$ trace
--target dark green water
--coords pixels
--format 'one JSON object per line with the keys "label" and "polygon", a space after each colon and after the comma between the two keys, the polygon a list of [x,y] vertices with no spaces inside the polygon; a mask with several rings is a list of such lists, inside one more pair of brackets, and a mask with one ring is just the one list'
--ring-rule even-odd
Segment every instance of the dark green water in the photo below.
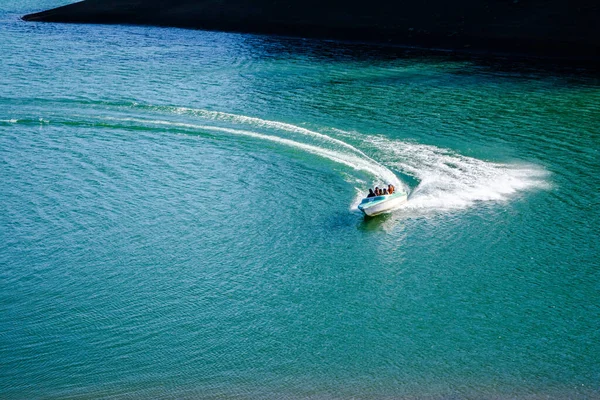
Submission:
{"label": "dark green water", "polygon": [[[0,0],[0,399],[59,398],[313,398],[317,399],[378,398],[600,398],[600,130],[600,80],[588,70],[541,67],[499,60],[494,62],[338,43],[149,27],[40,24],[20,22],[17,16],[63,3]],[[355,207],[368,187],[393,181],[411,193],[406,206],[386,216],[366,221]]]}

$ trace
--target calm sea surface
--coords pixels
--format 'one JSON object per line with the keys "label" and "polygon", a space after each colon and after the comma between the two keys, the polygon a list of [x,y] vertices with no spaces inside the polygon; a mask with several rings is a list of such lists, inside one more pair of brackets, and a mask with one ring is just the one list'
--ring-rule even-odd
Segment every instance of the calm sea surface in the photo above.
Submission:
{"label": "calm sea surface", "polygon": [[[20,22],[19,15],[66,3],[60,1],[0,0],[0,399],[62,398],[418,399],[600,398],[600,79],[592,71],[460,58],[450,55],[331,42],[150,27],[43,24]],[[366,220],[355,207],[369,187],[392,182],[410,192],[408,204],[390,215]]]}

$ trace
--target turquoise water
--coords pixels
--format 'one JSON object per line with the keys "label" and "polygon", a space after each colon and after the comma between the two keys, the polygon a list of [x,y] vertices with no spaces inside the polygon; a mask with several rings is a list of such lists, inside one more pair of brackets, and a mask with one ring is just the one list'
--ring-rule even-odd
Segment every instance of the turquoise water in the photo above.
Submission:
{"label": "turquoise water", "polygon": [[[65,3],[0,0],[0,365],[0,397],[8,399],[55,398],[313,398],[317,399],[378,398],[600,398],[600,259],[598,227],[600,223],[600,79],[589,70],[460,58],[446,54],[307,40],[150,27],[41,24],[20,22],[18,15]],[[356,207],[369,186],[393,182],[409,191],[409,203],[393,213],[366,221]]]}

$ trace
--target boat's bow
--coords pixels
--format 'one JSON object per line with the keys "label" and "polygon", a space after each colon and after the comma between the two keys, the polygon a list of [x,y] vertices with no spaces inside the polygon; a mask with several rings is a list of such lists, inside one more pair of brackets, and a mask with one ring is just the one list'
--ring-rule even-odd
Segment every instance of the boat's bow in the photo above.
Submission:
{"label": "boat's bow", "polygon": [[392,210],[396,208],[407,201],[407,193],[399,192],[389,195],[385,195],[372,197],[363,199],[361,203],[358,205],[358,209],[368,216],[375,216]]}

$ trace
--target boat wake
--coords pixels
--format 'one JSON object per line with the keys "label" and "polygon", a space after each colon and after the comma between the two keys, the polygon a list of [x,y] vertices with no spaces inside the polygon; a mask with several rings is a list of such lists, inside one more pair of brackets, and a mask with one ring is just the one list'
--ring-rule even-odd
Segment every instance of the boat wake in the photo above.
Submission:
{"label": "boat wake", "polygon": [[[371,182],[346,173],[344,178],[355,186],[356,194],[350,209],[355,209],[369,186],[391,183],[405,190],[409,195],[409,201],[401,208],[431,210],[443,210],[467,208],[481,202],[506,201],[518,194],[529,190],[549,188],[547,171],[537,165],[527,164],[505,164],[487,161],[465,156],[448,149],[406,141],[389,139],[382,136],[363,135],[357,132],[347,132],[336,129],[322,129],[321,132],[292,124],[246,116],[220,112],[179,107],[169,110],[176,114],[192,116],[202,119],[248,127],[252,130],[226,128],[203,125],[196,128],[250,136],[260,139],[273,141],[324,157],[359,171],[364,171],[372,175]],[[405,176],[414,178],[415,185],[403,182],[394,171]],[[257,129],[268,131],[268,133],[257,133]],[[293,135],[291,139],[284,136]]]}
{"label": "boat wake", "polygon": [[417,209],[458,209],[470,207],[480,202],[493,201],[506,201],[518,194],[529,190],[549,188],[548,178],[549,173],[539,166],[530,164],[505,164],[486,161],[461,155],[449,149],[403,141],[396,141],[381,137],[371,137],[364,138],[366,144],[381,150],[381,162],[391,168],[416,179],[418,183],[411,192],[406,208]]}
{"label": "boat wake", "polygon": [[[114,112],[99,117],[96,109],[90,114],[78,116],[88,121],[90,118],[116,122],[126,126],[149,126],[198,132],[202,131],[217,134],[243,136],[272,142],[307,153],[319,156],[344,166],[341,171],[343,178],[355,187],[356,195],[349,208],[355,210],[369,187],[391,183],[409,194],[408,202],[401,209],[444,210],[468,208],[480,202],[507,201],[517,194],[530,190],[548,188],[548,172],[539,166],[527,164],[506,164],[491,162],[465,156],[448,149],[378,136],[343,131],[333,128],[314,129],[282,122],[222,112],[181,107],[141,105],[136,103],[127,105],[113,105]],[[11,119],[9,123],[18,123]]]}

